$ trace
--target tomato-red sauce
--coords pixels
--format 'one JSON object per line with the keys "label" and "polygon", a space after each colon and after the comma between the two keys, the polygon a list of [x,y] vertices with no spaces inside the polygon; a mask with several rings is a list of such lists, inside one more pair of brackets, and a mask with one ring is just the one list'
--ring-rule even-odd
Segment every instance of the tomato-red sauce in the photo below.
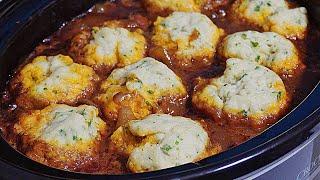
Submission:
{"label": "tomato-red sauce", "polygon": [[[113,3],[109,2],[102,4],[97,4],[86,13],[67,23],[57,32],[47,39],[35,49],[25,63],[29,62],[34,57],[40,55],[55,55],[60,53],[72,56],[74,59],[75,54],[70,53],[70,41],[81,31],[90,31],[93,26],[101,26],[106,20],[121,19],[126,19],[125,26],[132,29],[139,28],[145,31],[145,35],[149,41],[152,29],[152,23],[157,16],[146,11],[141,1],[129,0],[120,0]],[[273,124],[267,124],[262,128],[257,129],[249,126],[244,126],[228,124],[218,124],[196,109],[193,108],[190,98],[192,96],[196,83],[196,78],[200,77],[205,78],[215,77],[221,74],[224,70],[224,59],[218,56],[214,57],[214,64],[205,67],[199,66],[193,66],[192,69],[177,70],[172,63],[172,59],[166,54],[161,54],[163,61],[181,77],[185,86],[187,87],[189,98],[186,103],[186,108],[176,108],[172,104],[176,103],[185,104],[181,99],[176,100],[164,99],[161,104],[161,108],[178,115],[204,120],[212,143],[216,143],[220,145],[223,151],[236,146],[255,136]],[[303,40],[292,40],[296,46],[300,53],[300,57],[306,66],[305,68],[298,69],[294,76],[283,76],[282,78],[290,95],[292,100],[289,110],[285,110],[285,113],[297,106],[307,95],[320,78],[320,56],[319,47],[320,33],[310,18],[307,38]],[[4,137],[11,143],[14,148],[21,150],[21,141],[12,132],[12,126],[16,121],[18,115],[25,110],[14,103],[16,102],[17,88],[12,82],[4,92],[1,100],[2,108],[0,111],[0,129]],[[120,153],[110,144],[108,139],[106,139],[106,148],[89,164],[70,169],[76,171],[112,174],[121,174],[129,172],[126,166],[127,158]],[[226,35],[237,32],[247,30],[253,30],[262,31],[262,29],[235,18],[229,11],[232,1],[218,1],[215,5],[214,0],[210,0],[213,2],[212,6],[203,9],[203,13],[207,15],[217,26],[225,31]],[[109,130],[108,135],[112,134],[116,127],[115,122],[108,122]],[[78,104],[84,103],[99,106],[89,98],[81,100]],[[101,81],[106,78],[108,74],[105,74],[100,77]],[[149,50],[146,55],[153,54]],[[170,12],[164,12],[163,16]],[[103,73],[110,70],[102,70]],[[150,44],[148,50],[152,49]]]}

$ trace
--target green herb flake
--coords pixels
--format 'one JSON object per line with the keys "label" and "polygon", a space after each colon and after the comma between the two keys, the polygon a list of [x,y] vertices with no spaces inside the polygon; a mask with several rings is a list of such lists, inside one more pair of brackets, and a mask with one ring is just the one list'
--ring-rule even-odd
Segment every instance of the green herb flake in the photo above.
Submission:
{"label": "green herb flake", "polygon": [[43,90],[47,90],[49,89],[45,87],[44,89],[43,87]]}
{"label": "green herb flake", "polygon": [[259,43],[257,42],[251,41],[251,45],[254,47],[258,47]]}
{"label": "green herb flake", "polygon": [[278,92],[273,92],[271,93],[276,94],[278,102],[280,99],[281,101],[282,92],[280,91]]}
{"label": "green herb flake", "polygon": [[240,80],[244,78],[244,77],[248,75],[247,73],[243,74],[239,79]]}
{"label": "green herb flake", "polygon": [[63,116],[63,113],[61,112],[55,112],[55,114],[53,118],[54,119],[59,118],[57,117]]}
{"label": "green herb flake", "polygon": [[98,29],[94,29],[92,30],[94,34],[98,32]]}
{"label": "green herb flake", "polygon": [[273,6],[271,4],[271,2],[267,2],[268,7],[269,6]]}
{"label": "green herb flake", "polygon": [[150,90],[146,91],[150,94],[154,94],[154,91]]}
{"label": "green herb flake", "polygon": [[80,115],[84,116],[86,115],[85,109],[84,109],[78,114],[82,114]]}
{"label": "green herb flake", "polygon": [[240,112],[244,117],[248,117],[248,112],[245,110],[243,110]]}
{"label": "green herb flake", "polygon": [[61,135],[66,136],[66,131],[62,129],[60,129],[59,132]]}
{"label": "green herb flake", "polygon": [[92,119],[91,119],[87,122],[88,126],[89,128],[92,124]]}
{"label": "green herb flake", "polygon": [[242,39],[247,39],[247,34],[241,34]]}
{"label": "green herb flake", "polygon": [[259,6],[258,4],[256,7],[255,5],[254,11],[259,12],[261,8],[260,4]]}
{"label": "green herb flake", "polygon": [[259,54],[255,59],[256,63],[257,62],[260,60],[261,56]]}
{"label": "green herb flake", "polygon": [[145,101],[145,103],[149,106],[153,105],[148,101]]}
{"label": "green herb flake", "polygon": [[172,148],[170,145],[166,144],[160,148],[162,149],[160,150],[167,152],[169,152]]}

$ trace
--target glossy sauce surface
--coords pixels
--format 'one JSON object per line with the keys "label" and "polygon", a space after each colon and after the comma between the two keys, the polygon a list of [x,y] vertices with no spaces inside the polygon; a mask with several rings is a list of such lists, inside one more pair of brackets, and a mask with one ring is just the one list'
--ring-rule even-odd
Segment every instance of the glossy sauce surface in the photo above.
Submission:
{"label": "glossy sauce surface", "polygon": [[[93,26],[101,26],[106,20],[121,19],[126,19],[123,24],[130,29],[141,28],[149,41],[152,33],[152,25],[157,15],[148,13],[143,6],[142,1],[124,0],[120,0],[112,3],[97,4],[86,13],[69,22],[58,31],[50,37],[44,40],[29,57],[25,64],[35,57],[41,55],[54,55],[61,53],[76,58],[76,55],[70,52],[70,43],[73,37],[81,31],[90,31]],[[161,60],[171,68],[182,80],[188,91],[189,97],[186,101],[182,99],[164,99],[162,105],[162,109],[168,109],[168,113],[180,115],[202,121],[210,137],[212,143],[216,143],[220,145],[224,151],[236,146],[255,136],[272,125],[267,123],[263,127],[257,128],[250,127],[246,125],[218,124],[193,107],[190,98],[192,96],[198,77],[207,78],[217,77],[223,73],[225,65],[225,59],[217,56],[214,57],[214,63],[208,67],[197,66],[193,66],[192,69],[178,70],[174,66],[172,58],[165,53],[161,53],[156,56],[162,56]],[[308,37],[304,40],[291,40],[296,46],[300,53],[300,57],[306,66],[299,68],[294,76],[281,76],[292,99],[289,110],[285,110],[284,114],[298,105],[310,92],[320,78],[320,64],[319,59],[320,55],[319,48],[320,33],[310,18]],[[87,165],[66,169],[75,171],[110,174],[121,174],[129,172],[126,166],[127,158],[121,154],[112,146],[108,137],[105,141],[105,149]],[[19,84],[10,83],[5,91],[1,100],[3,107],[0,111],[0,127],[5,138],[17,149],[23,151],[21,147],[21,140],[12,133],[12,128],[17,119],[18,115],[25,111],[24,109],[16,105],[15,101]],[[207,15],[218,27],[224,30],[226,35],[241,31],[250,30],[262,31],[262,29],[235,18],[229,11],[232,1],[223,0],[225,1],[217,1],[214,6],[208,7],[203,9],[203,13]],[[105,120],[110,127],[107,134],[110,136],[117,126],[115,122],[106,120],[101,112],[101,116]],[[79,100],[78,104],[91,104],[99,107],[99,104],[94,103],[91,98],[87,98]],[[103,69],[98,72],[101,80],[105,80],[110,69]],[[149,43],[147,54],[152,57],[156,53],[152,51],[153,46]],[[186,107],[176,107],[171,104],[182,104],[186,103]],[[99,92],[93,92],[92,97]],[[165,16],[170,13],[160,14]],[[24,64],[17,68],[18,71]],[[294,3],[290,6],[296,6]],[[100,81],[97,86],[102,82]]]}

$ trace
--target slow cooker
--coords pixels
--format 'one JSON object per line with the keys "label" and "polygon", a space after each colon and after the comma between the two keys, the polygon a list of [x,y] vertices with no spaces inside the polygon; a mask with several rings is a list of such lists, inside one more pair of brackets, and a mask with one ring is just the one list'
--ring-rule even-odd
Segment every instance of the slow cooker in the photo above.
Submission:
{"label": "slow cooker", "polygon": [[[131,179],[170,178],[178,178],[185,179],[198,178],[235,179],[233,178],[246,179],[308,179],[310,178],[319,179],[320,165],[320,84],[319,78],[317,82],[313,82],[314,88],[304,100],[295,108],[277,123],[256,137],[236,147],[217,155],[203,160],[199,162],[159,171],[139,174],[119,175],[94,175],[69,172],[48,167],[29,159],[22,154],[12,148],[4,139],[0,137],[0,177],[7,179],[26,179],[69,178],[81,179],[92,178]],[[2,0],[0,5],[0,87],[4,88],[9,77],[8,76],[22,61],[25,56],[43,39],[59,29],[63,23],[69,21],[74,17],[79,15],[87,10],[99,1],[83,0]],[[320,20],[320,2],[316,1],[312,1],[300,2],[304,5],[308,7],[310,18],[312,21]],[[313,45],[318,47],[320,54],[320,42]]]}

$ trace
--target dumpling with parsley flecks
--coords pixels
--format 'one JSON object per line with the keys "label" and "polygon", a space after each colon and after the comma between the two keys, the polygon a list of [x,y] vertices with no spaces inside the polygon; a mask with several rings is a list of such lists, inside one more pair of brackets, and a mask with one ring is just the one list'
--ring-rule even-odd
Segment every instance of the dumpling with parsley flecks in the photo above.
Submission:
{"label": "dumpling with parsley flecks", "polygon": [[238,32],[227,36],[223,41],[219,49],[219,54],[224,57],[229,58],[235,58],[244,59],[256,62],[260,64],[269,68],[279,74],[293,74],[298,67],[302,65],[302,63],[299,58],[298,51],[295,46],[291,41],[280,35],[276,33],[270,32],[266,32],[262,33],[255,31],[246,31],[242,32]]}
{"label": "dumpling with parsley flecks", "polygon": [[105,122],[98,116],[98,109],[92,106],[84,105],[76,107],[60,104],[53,104],[41,110],[34,110],[20,115],[17,122],[14,126],[14,132],[19,135],[22,141],[22,151],[26,153],[27,156],[34,160],[54,167],[74,170],[81,169],[81,167],[92,163],[92,159],[98,155],[100,151],[101,145],[106,134],[107,127]]}
{"label": "dumpling with parsley flecks", "polygon": [[130,170],[134,172],[142,172],[158,170],[172,167],[200,160],[214,154],[216,154],[221,151],[221,147],[217,145],[211,145],[210,140],[207,133],[200,123],[187,118],[176,116],[172,116],[164,114],[152,114],[141,120],[131,121],[117,129],[111,137],[111,140],[119,150],[123,152],[129,156],[127,164]]}
{"label": "dumpling with parsley flecks", "polygon": [[[194,69],[195,66],[203,66],[213,64],[213,57],[216,51],[216,47],[220,38],[223,34],[223,30],[219,29],[206,15],[199,13],[174,12],[169,16],[165,18],[159,16],[154,24],[153,36],[151,40],[154,46],[150,52],[152,56],[163,61],[169,56],[172,64],[179,68],[186,69]],[[162,54],[166,51],[165,55]]]}
{"label": "dumpling with parsley flecks", "polygon": [[103,26],[99,27],[93,27],[92,31],[83,30],[73,38],[71,42],[70,53],[76,57],[76,60],[86,65],[93,67],[98,70],[102,69],[106,69],[111,70],[117,67],[123,67],[130,64],[134,63],[145,56],[146,49],[147,43],[142,30],[138,28],[132,29],[127,28],[126,25],[127,21],[123,20],[114,20],[105,22]]}
{"label": "dumpling with parsley flecks", "polygon": [[193,105],[212,117],[215,121],[222,123],[246,124],[255,127],[264,127],[267,123],[272,123],[279,118],[288,106],[289,100],[284,84],[280,77],[275,73],[267,68],[251,61],[231,58],[227,60],[226,69],[223,75],[219,77],[203,81],[199,86],[192,98]]}
{"label": "dumpling with parsley flecks", "polygon": [[153,112],[177,113],[177,109],[183,109],[187,94],[186,90],[180,78],[170,69],[164,64],[150,57],[139,60],[138,62],[120,69],[115,69],[101,85],[101,93],[96,99],[98,103],[102,104],[105,113],[108,118],[113,120],[126,119],[135,119],[142,118]]}
{"label": "dumpling with parsley flecks", "polygon": [[78,99],[83,98],[90,94],[94,89],[94,85],[98,78],[93,69],[87,66],[74,63],[72,59],[68,56],[60,55],[54,56],[37,56],[33,61],[22,68],[13,82],[20,85],[19,94],[17,101],[18,105],[26,107],[42,107],[50,104],[51,103],[63,103],[72,104],[76,103]]}
{"label": "dumpling with parsley flecks", "polygon": [[308,22],[307,16],[307,12],[306,8],[302,7],[290,9],[288,3],[284,0],[237,0],[233,5],[232,11],[233,11],[236,18],[242,18],[251,23],[258,25],[266,31],[270,31],[278,33],[288,38],[296,38],[303,39],[306,34]]}
{"label": "dumpling with parsley flecks", "polygon": [[268,22],[264,27],[265,31],[270,31],[278,33],[289,38],[297,38],[302,39],[306,36],[308,23],[307,12],[306,8],[302,7],[298,8],[292,9],[281,9],[277,11],[271,16],[268,17]]}

